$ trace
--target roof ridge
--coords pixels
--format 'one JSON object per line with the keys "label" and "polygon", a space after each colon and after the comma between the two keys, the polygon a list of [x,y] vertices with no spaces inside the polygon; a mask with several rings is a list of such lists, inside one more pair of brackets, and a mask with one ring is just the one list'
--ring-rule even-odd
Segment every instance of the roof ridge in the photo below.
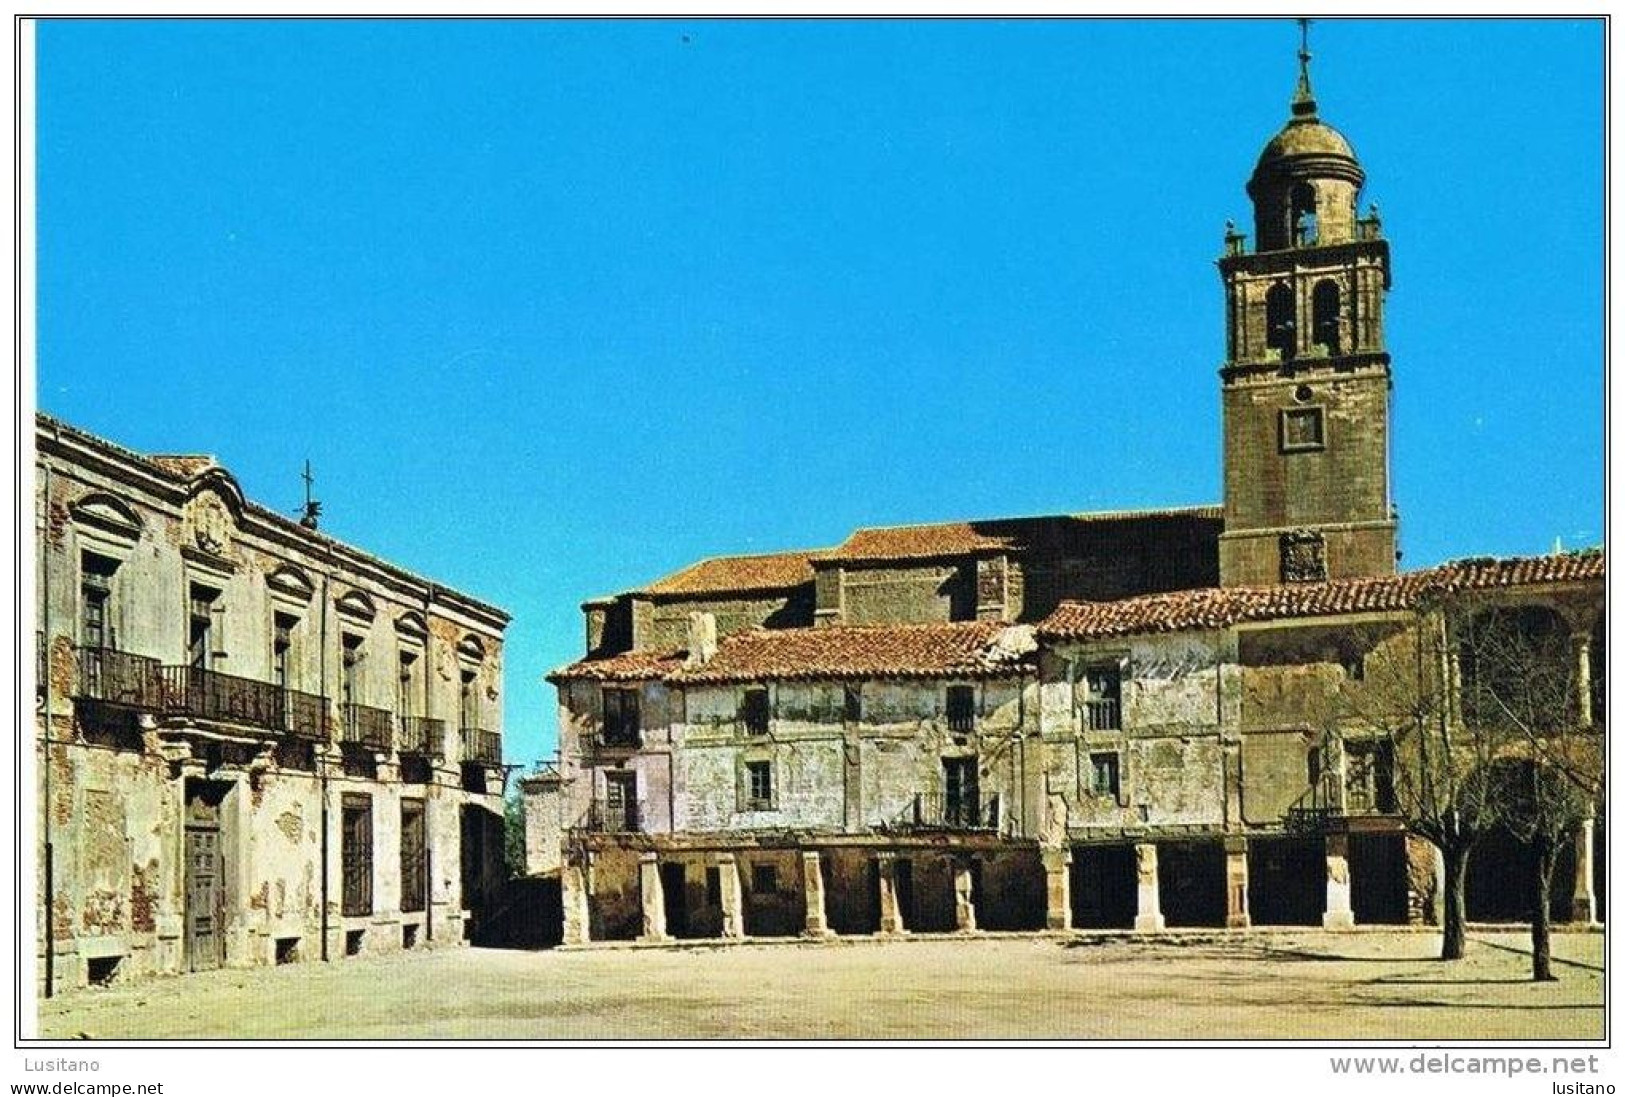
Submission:
{"label": "roof ridge", "polygon": [[1068,519],[1124,518],[1164,514],[1203,512],[1222,512],[1222,503],[1207,503],[1110,509],[1094,511],[1077,511],[1053,513],[1037,513],[996,517],[964,518],[858,526],[851,532],[878,532],[960,525]]}

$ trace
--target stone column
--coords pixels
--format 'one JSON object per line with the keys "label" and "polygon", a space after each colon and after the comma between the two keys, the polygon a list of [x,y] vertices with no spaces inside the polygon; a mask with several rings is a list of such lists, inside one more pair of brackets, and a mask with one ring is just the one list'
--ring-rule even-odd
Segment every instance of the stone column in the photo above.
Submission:
{"label": "stone column", "polygon": [[590,898],[586,884],[586,873],[581,865],[566,863],[561,871],[561,888],[563,911],[563,945],[580,945],[590,941]]}
{"label": "stone column", "polygon": [[664,941],[668,939],[665,918],[663,888],[659,870],[658,855],[651,851],[640,855],[639,873],[643,926],[640,941]]}
{"label": "stone column", "polygon": [[1053,930],[1070,930],[1072,926],[1070,887],[1070,868],[1072,856],[1068,847],[1042,849],[1041,854],[1046,876],[1046,928]]}
{"label": "stone column", "polygon": [[806,907],[804,936],[817,938],[833,935],[828,925],[825,906],[825,893],[820,854],[817,850],[803,850],[802,855],[803,877]]}
{"label": "stone column", "polygon": [[888,851],[877,854],[879,889],[879,932],[883,934],[898,934],[906,931],[896,892],[895,867],[895,854]]}
{"label": "stone column", "polygon": [[1590,636],[1582,632],[1572,637],[1575,662],[1576,708],[1582,727],[1591,725],[1594,719],[1592,701],[1590,657]]}
{"label": "stone column", "polygon": [[1226,865],[1226,889],[1227,899],[1226,928],[1239,929],[1250,929],[1249,879],[1246,838],[1237,836],[1224,839]]}
{"label": "stone column", "polygon": [[1351,885],[1348,859],[1349,839],[1347,833],[1332,833],[1325,836],[1326,878],[1326,899],[1322,926],[1327,929],[1347,929],[1355,926],[1351,904]]}
{"label": "stone column", "polygon": [[1135,931],[1160,931],[1166,928],[1164,918],[1160,910],[1160,895],[1157,850],[1154,843],[1138,843],[1135,847],[1137,876],[1138,911],[1134,925]]}
{"label": "stone column", "polygon": [[1575,880],[1570,919],[1573,923],[1596,924],[1596,903],[1593,887],[1594,819],[1588,817],[1581,825],[1575,839]]}
{"label": "stone column", "polygon": [[717,854],[715,859],[720,879],[720,900],[722,915],[722,938],[727,939],[742,939],[745,935],[741,882],[735,853],[727,852]]}
{"label": "stone column", "polygon": [[977,928],[972,866],[968,859],[955,862],[953,867],[956,929],[961,932],[974,932]]}
{"label": "stone column", "polygon": [[1442,852],[1437,846],[1433,846],[1434,884],[1433,920],[1431,924],[1443,927],[1445,916],[1447,878],[1445,871],[1445,859]]}

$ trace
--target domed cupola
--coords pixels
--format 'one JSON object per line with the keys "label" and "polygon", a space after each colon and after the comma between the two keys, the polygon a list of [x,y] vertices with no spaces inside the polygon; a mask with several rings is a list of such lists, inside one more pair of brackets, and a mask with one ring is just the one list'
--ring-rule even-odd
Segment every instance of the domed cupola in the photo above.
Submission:
{"label": "domed cupola", "polygon": [[1365,175],[1348,141],[1338,131],[1320,120],[1310,82],[1306,31],[1299,53],[1300,73],[1291,108],[1292,118],[1264,147],[1246,189],[1254,204],[1257,249],[1266,251],[1344,243],[1355,238],[1356,204]]}

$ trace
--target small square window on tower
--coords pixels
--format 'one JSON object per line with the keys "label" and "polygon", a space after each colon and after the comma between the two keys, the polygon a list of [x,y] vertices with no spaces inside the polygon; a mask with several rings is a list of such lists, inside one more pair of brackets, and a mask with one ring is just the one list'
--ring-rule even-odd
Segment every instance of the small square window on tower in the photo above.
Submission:
{"label": "small square window on tower", "polygon": [[1325,449],[1323,408],[1319,407],[1295,407],[1282,410],[1280,426],[1281,452],[1295,452]]}

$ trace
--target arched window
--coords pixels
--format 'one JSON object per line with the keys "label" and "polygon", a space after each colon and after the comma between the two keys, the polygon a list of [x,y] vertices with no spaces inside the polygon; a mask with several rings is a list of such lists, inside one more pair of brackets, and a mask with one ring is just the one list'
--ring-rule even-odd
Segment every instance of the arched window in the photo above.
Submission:
{"label": "arched window", "polygon": [[1318,222],[1316,208],[1316,197],[1313,187],[1307,184],[1300,184],[1293,188],[1291,196],[1291,224],[1294,246],[1301,247],[1315,246],[1318,242]]}
{"label": "arched window", "polygon": [[1291,358],[1296,346],[1295,304],[1291,286],[1279,282],[1268,290],[1265,298],[1266,312],[1266,346],[1280,352],[1283,358]]}
{"label": "arched window", "polygon": [[1315,285],[1312,296],[1312,342],[1321,347],[1329,354],[1335,355],[1341,353],[1340,340],[1340,291],[1335,281],[1328,279],[1319,282]]}

